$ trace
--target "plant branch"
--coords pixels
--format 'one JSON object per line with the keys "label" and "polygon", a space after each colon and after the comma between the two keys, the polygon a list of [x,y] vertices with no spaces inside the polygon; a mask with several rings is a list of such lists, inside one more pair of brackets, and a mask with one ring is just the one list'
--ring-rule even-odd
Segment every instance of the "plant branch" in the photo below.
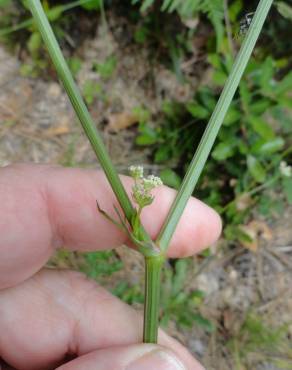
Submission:
{"label": "plant branch", "polygon": [[[39,0],[28,0],[28,4],[38,28],[43,38],[60,79],[61,80],[85,132],[100,163],[130,225],[133,219],[139,217],[136,213],[113,165],[87,108],[75,83],[55,37],[42,7]],[[153,253],[156,257],[149,257],[150,252],[148,247],[144,249],[145,261],[145,294],[144,317],[144,331],[143,340],[147,343],[156,343],[159,323],[159,299],[161,279],[161,270],[164,259],[161,255],[159,250],[154,250],[155,245],[139,221],[140,227],[139,233],[143,242],[141,243],[131,235],[131,238],[142,252],[143,244],[146,241],[147,246],[153,246]],[[97,206],[100,212],[109,219],[105,212],[101,210],[97,202]],[[123,221],[118,211],[117,213],[123,226]],[[127,231],[127,225],[124,226]],[[113,219],[112,222],[116,223]]]}
{"label": "plant branch", "polygon": [[273,1],[274,0],[261,0],[259,4],[241,48],[237,56],[232,69],[216,106],[190,165],[177,195],[156,241],[157,245],[164,251],[168,248],[169,243],[187,203],[194,190],[216,138],[235,93],[260,33]]}
{"label": "plant branch", "polygon": [[[87,108],[65,60],[45,13],[39,0],[28,0],[28,4],[38,28],[42,36],[53,63],[68,95],[72,105],[88,138],[97,157],[100,163],[124,213],[130,223],[135,213],[135,211],[109,156]],[[142,233],[146,240],[151,240],[145,230],[143,228]]]}

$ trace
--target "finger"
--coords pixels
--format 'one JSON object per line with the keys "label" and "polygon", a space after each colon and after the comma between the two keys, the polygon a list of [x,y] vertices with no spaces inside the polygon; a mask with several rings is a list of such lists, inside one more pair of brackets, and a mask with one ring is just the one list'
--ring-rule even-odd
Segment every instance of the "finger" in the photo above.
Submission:
{"label": "finger", "polygon": [[[11,286],[30,276],[42,267],[56,248],[62,246],[77,250],[94,250],[112,248],[121,244],[126,241],[126,235],[96,210],[96,199],[107,213],[114,217],[113,205],[118,203],[105,177],[101,171],[97,171],[33,165],[17,165],[0,169],[0,202],[1,206],[0,225],[0,288]],[[172,240],[169,252],[170,257],[186,256],[194,253],[215,241],[221,231],[221,225],[219,217],[213,210],[196,199],[192,198],[189,202]],[[142,216],[143,223],[153,238],[157,235],[164,220],[175,195],[174,191],[166,187],[162,187],[156,191],[156,198],[153,204],[145,209]],[[130,194],[132,181],[126,177],[121,178]]]}
{"label": "finger", "polygon": [[60,367],[56,370],[110,370],[147,370],[151,369],[160,370],[203,370],[202,366],[194,360],[188,363],[182,363],[175,353],[164,347],[156,345],[144,345],[136,345],[99,350],[83,356]]}
{"label": "finger", "polygon": [[[43,270],[30,279],[16,287],[0,291],[0,354],[7,363],[19,370],[34,370],[55,368],[61,364],[67,356],[82,356],[88,353],[99,349],[136,344],[142,342],[142,316],[93,282],[85,278],[82,274],[65,271]],[[188,364],[195,364],[195,360],[184,347],[161,331],[159,337],[159,343],[171,349],[181,361],[192,369]]]}

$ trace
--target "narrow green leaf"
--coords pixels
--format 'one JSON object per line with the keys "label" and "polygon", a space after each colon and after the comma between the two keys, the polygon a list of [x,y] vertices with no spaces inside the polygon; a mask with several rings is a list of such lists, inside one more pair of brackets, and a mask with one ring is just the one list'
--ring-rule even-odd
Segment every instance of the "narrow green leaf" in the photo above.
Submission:
{"label": "narrow green leaf", "polygon": [[181,179],[176,173],[176,172],[170,169],[165,169],[160,172],[160,176],[164,184],[171,187],[175,189],[178,189],[180,185],[182,180]]}
{"label": "narrow green leaf", "polygon": [[263,91],[264,92],[269,91],[272,87],[272,81],[274,73],[274,62],[272,58],[270,57],[268,57],[263,64],[261,69],[260,70],[261,75],[260,76],[260,85]]}
{"label": "narrow green leaf", "polygon": [[247,158],[247,166],[249,171],[252,176],[257,182],[262,183],[265,181],[266,177],[266,172],[264,168],[257,159],[253,156],[249,155]]}
{"label": "narrow green leaf", "polygon": [[228,3],[229,13],[230,21],[232,22],[236,22],[237,18],[238,20],[239,15],[242,11],[243,7],[242,0],[236,0],[229,4]]}
{"label": "narrow green leaf", "polygon": [[221,70],[215,70],[213,74],[212,79],[215,84],[219,86],[223,86],[225,82],[227,77],[226,73]]}
{"label": "narrow green leaf", "polygon": [[292,71],[291,71],[277,84],[274,90],[274,92],[276,95],[280,95],[284,94],[289,91],[291,91],[292,87]]}
{"label": "narrow green leaf", "polygon": [[270,140],[274,138],[275,136],[274,132],[271,126],[265,122],[262,118],[254,116],[248,116],[248,121],[251,125],[254,131],[264,139],[266,140]]}
{"label": "narrow green leaf", "polygon": [[271,140],[265,141],[266,140],[261,140],[255,144],[253,145],[252,150],[253,153],[258,154],[264,155],[271,154],[275,153],[282,149],[284,145],[284,141],[282,137],[276,137]]}
{"label": "narrow green leaf", "polygon": [[241,112],[235,106],[231,106],[227,113],[225,118],[224,121],[223,125],[226,126],[230,126],[239,120],[242,116]]}
{"label": "narrow green leaf", "polygon": [[246,112],[247,110],[248,112],[251,101],[251,97],[252,97],[250,92],[249,91],[247,84],[243,79],[240,83],[239,88],[240,95],[242,103]]}
{"label": "narrow green leaf", "polygon": [[213,323],[209,320],[205,318],[201,315],[197,313],[193,315],[193,319],[198,325],[202,327],[209,332],[213,332],[215,329],[215,327]]}
{"label": "narrow green leaf", "polygon": [[162,11],[167,11],[173,1],[174,0],[164,0],[162,5],[161,8]]}
{"label": "narrow green leaf", "polygon": [[212,153],[212,157],[218,161],[223,161],[231,157],[234,153],[234,144],[232,143],[226,142],[222,142],[215,146],[215,147]]}
{"label": "narrow green leaf", "polygon": [[[155,163],[158,163],[166,161],[170,158],[171,158],[171,150],[168,145],[163,145],[162,147],[161,145],[155,153],[154,159]],[[165,182],[164,180],[163,182]]]}
{"label": "narrow green leaf", "polygon": [[210,113],[209,112],[206,108],[199,104],[194,102],[195,103],[190,103],[186,105],[187,109],[191,114],[194,118],[200,119],[204,119],[208,117],[209,117]]}
{"label": "narrow green leaf", "polygon": [[284,17],[291,20],[292,22],[292,6],[289,5],[285,2],[281,1],[276,3],[276,6],[280,14]]}
{"label": "narrow green leaf", "polygon": [[156,143],[157,141],[157,132],[149,126],[145,124],[142,124],[139,128],[140,134],[136,139],[136,144],[141,145],[151,145]]}
{"label": "narrow green leaf", "polygon": [[250,112],[254,115],[260,115],[267,111],[267,110],[272,104],[272,102],[268,99],[261,97],[261,99],[252,103],[250,107]]}
{"label": "narrow green leaf", "polygon": [[152,145],[156,143],[156,137],[154,136],[155,137],[145,134],[141,134],[143,135],[139,135],[136,139],[136,144],[142,146]]}
{"label": "narrow green leaf", "polygon": [[61,5],[57,6],[56,6],[50,9],[47,15],[50,22],[53,22],[57,20],[62,16],[63,10],[63,6]]}
{"label": "narrow green leaf", "polygon": [[210,64],[215,68],[213,69],[221,69],[221,60],[220,56],[216,53],[216,54],[214,53],[212,54],[208,54],[208,55],[207,59]]}
{"label": "narrow green leaf", "polygon": [[101,7],[101,1],[104,1],[102,0],[91,0],[89,1],[88,2],[88,3],[82,5],[83,8],[87,10],[99,10]]}
{"label": "narrow green leaf", "polygon": [[31,34],[27,44],[28,50],[29,50],[31,54],[35,54],[40,48],[42,44],[42,41],[40,33],[37,31]]}

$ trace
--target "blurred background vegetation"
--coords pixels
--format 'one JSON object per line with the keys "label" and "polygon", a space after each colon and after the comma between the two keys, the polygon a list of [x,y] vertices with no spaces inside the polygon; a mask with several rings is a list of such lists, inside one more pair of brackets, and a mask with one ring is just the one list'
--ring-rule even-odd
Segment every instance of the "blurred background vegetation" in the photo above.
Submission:
{"label": "blurred background vegetation", "polygon": [[[268,274],[274,269],[281,273],[282,278],[291,272],[292,235],[289,229],[292,200],[292,88],[291,53],[292,1],[275,1],[257,45],[226,118],[195,194],[219,212],[225,225],[222,238],[216,250],[210,248],[197,257],[178,261],[170,261],[165,273],[161,312],[163,325],[174,335],[187,344],[209,369],[292,369],[292,354],[288,344],[292,334],[292,314],[284,318],[281,312],[291,309],[291,292],[274,285],[272,293],[266,282],[275,279]],[[107,141],[111,137],[109,147],[121,145],[136,154],[119,162],[120,155],[113,150],[113,157],[122,172],[131,164],[143,164],[153,172],[159,174],[167,185],[178,188],[213,110],[248,26],[248,18],[255,9],[258,1],[226,0],[123,0],[89,0],[63,1],[43,0],[43,4],[66,56],[70,67],[82,90],[83,95]],[[17,72],[21,78],[31,81],[41,80],[50,87],[56,77],[38,32],[23,1],[0,0],[0,40],[3,47],[19,61]],[[51,261],[51,265],[77,268],[110,288],[116,295],[139,308],[143,301],[143,292],[138,281],[143,279],[138,256],[120,252],[98,252],[80,255],[62,251]],[[63,165],[90,167],[95,163],[79,153],[79,133],[64,130],[64,121],[50,133],[44,140],[66,135],[64,154],[57,159],[41,158],[49,162],[54,161]],[[5,135],[17,129],[17,121],[2,113],[0,120],[2,132],[0,145],[12,139]],[[110,92],[116,89],[116,95],[136,95],[129,103],[119,96],[120,101]],[[284,306],[280,309],[277,303],[281,292],[284,297]],[[31,148],[27,142],[21,150],[30,152]],[[3,155],[2,162],[10,162],[12,157]],[[39,127],[32,126],[33,134],[39,135]],[[122,77],[121,87],[114,84]],[[31,160],[30,154],[20,157]],[[134,277],[133,271],[138,273],[139,279]]]}

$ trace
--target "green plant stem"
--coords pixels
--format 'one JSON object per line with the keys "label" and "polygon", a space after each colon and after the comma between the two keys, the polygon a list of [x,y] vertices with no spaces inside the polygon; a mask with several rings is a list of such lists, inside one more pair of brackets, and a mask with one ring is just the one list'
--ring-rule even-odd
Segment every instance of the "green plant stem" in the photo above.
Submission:
{"label": "green plant stem", "polygon": [[[245,40],[213,114],[178,194],[157,240],[162,251],[166,250],[185,206],[194,189],[226,113],[260,32],[273,0],[261,0]],[[74,81],[53,33],[39,0],[28,0],[27,2],[31,10],[38,28],[41,33],[59,76],[65,88],[78,117],[89,140],[96,154],[127,219],[130,223],[135,212],[124,188],[113,166],[86,106]],[[159,300],[161,279],[160,278],[162,266],[164,259],[162,255],[154,257],[146,257],[145,305],[144,316],[144,342],[157,343],[159,309]],[[143,228],[143,237],[150,239]]]}
{"label": "green plant stem", "polygon": [[235,93],[260,33],[273,1],[274,0],[261,0],[259,4],[241,48],[237,56],[232,69],[205,131],[196,151],[178,193],[161,230],[156,241],[157,245],[164,251],[167,249],[170,241],[189,198],[192,194],[194,190],[216,138]]}
{"label": "green plant stem", "polygon": [[158,332],[159,322],[159,308],[161,281],[161,273],[163,264],[165,260],[162,256],[157,257],[151,257],[145,258],[145,292],[144,315],[144,322],[143,343],[157,343]]}
{"label": "green plant stem", "polygon": [[129,222],[134,214],[134,210],[127,194],[115,169],[108,154],[100,136],[96,128],[88,110],[75,83],[71,73],[61,51],[41,4],[39,0],[28,0],[28,4],[32,13],[37,26],[42,36],[57,72],[59,77],[62,82],[74,109],[92,146],[95,153],[99,160],[101,165],[122,208]]}
{"label": "green plant stem", "polygon": [[[134,209],[111,161],[87,108],[75,83],[52,30],[45,14],[39,0],[28,0],[28,4],[35,20],[37,26],[44,40],[55,67],[67,93],[74,109],[91,144],[94,151],[97,156],[115,194],[130,224],[135,213]],[[145,261],[146,278],[145,285],[144,330],[143,340],[147,343],[157,343],[160,284],[161,267],[164,259],[160,256],[154,257],[146,257]],[[141,225],[141,232],[144,240],[151,240],[149,236]]]}

